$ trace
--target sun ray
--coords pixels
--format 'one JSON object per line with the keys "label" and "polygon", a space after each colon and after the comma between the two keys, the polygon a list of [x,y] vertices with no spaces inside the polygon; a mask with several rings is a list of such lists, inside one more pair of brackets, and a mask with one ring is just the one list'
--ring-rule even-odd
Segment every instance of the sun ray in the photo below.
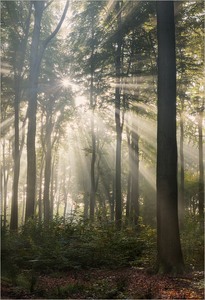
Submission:
{"label": "sun ray", "polygon": [[14,120],[14,116],[12,116],[8,118],[2,122],[1,121],[0,128],[1,133],[3,131],[8,127],[10,127],[10,124],[11,126]]}
{"label": "sun ray", "polygon": [[144,163],[142,162],[140,163],[140,167],[139,169],[140,173],[150,185],[155,191],[156,189],[156,179],[155,170],[150,168],[151,167],[146,167]]}

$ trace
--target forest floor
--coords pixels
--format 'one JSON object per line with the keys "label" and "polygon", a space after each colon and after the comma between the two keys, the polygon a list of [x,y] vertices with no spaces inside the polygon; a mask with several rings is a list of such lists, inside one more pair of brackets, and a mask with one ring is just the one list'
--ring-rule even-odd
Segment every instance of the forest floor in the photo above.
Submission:
{"label": "forest floor", "polygon": [[1,299],[204,299],[204,272],[200,271],[196,271],[175,277],[152,274],[144,269],[135,267],[131,267],[112,270],[102,269],[76,270],[63,273],[54,273],[47,275],[39,275],[36,277],[32,277],[30,291],[29,288],[17,286],[13,286],[9,281],[2,279],[1,284]]}

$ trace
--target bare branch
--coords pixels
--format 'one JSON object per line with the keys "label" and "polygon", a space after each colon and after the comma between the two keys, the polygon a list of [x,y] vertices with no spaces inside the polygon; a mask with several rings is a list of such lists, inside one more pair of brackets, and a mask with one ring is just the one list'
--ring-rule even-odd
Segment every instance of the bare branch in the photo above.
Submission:
{"label": "bare branch", "polygon": [[45,41],[44,41],[42,46],[43,46],[42,52],[43,50],[43,53],[46,48],[49,42],[53,39],[60,29],[65,18],[69,5],[69,0],[67,0],[66,3],[63,13],[59,22],[55,29]]}

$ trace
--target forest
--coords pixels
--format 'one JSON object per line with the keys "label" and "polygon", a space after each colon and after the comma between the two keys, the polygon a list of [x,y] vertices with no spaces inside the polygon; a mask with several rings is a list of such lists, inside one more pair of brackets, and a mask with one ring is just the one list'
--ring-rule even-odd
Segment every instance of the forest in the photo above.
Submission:
{"label": "forest", "polygon": [[204,101],[204,1],[76,0],[1,0],[1,138],[0,142],[1,156],[0,188],[1,192],[1,299],[204,299],[204,145],[205,138]]}

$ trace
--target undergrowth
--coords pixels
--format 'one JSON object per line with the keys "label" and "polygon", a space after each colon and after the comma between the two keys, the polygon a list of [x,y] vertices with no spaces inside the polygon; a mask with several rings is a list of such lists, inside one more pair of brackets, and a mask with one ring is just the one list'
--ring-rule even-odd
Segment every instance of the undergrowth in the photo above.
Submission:
{"label": "undergrowth", "polygon": [[73,269],[77,270],[83,268],[98,268],[102,267],[117,268],[132,265],[141,264],[143,257],[145,257],[153,246],[155,238],[155,232],[151,229],[142,225],[137,231],[130,227],[120,231],[116,230],[113,224],[101,225],[103,224],[94,224],[80,220],[76,223],[69,219],[65,222],[62,218],[55,218],[49,225],[49,226],[35,220],[31,220],[19,230],[18,234],[4,230],[2,233],[2,273],[11,278],[14,285],[18,274],[23,271],[30,272],[32,277],[34,273],[40,273],[49,274],[53,272],[59,272]]}
{"label": "undergrowth", "polygon": [[[88,221],[86,222],[81,219],[77,222],[72,219],[65,220],[62,218],[55,218],[49,225],[49,226],[35,220],[31,220],[16,233],[2,229],[2,234],[1,238],[2,246],[2,263],[1,268],[3,277],[9,279],[13,285],[22,286],[31,292],[34,290],[39,276],[43,274],[58,274],[71,270],[77,271],[82,269],[101,268],[118,268],[130,266],[134,266],[146,268],[154,268],[156,259],[156,230],[141,224],[137,229],[130,227],[123,228],[121,231],[116,230],[114,224],[93,224]],[[186,265],[192,266],[198,268],[203,267],[203,253],[204,249],[203,238],[203,231],[194,217],[189,216],[185,220],[184,227],[181,233],[182,247]],[[76,287],[71,286],[63,290],[59,288],[55,293],[62,296],[64,294],[71,294]]]}

